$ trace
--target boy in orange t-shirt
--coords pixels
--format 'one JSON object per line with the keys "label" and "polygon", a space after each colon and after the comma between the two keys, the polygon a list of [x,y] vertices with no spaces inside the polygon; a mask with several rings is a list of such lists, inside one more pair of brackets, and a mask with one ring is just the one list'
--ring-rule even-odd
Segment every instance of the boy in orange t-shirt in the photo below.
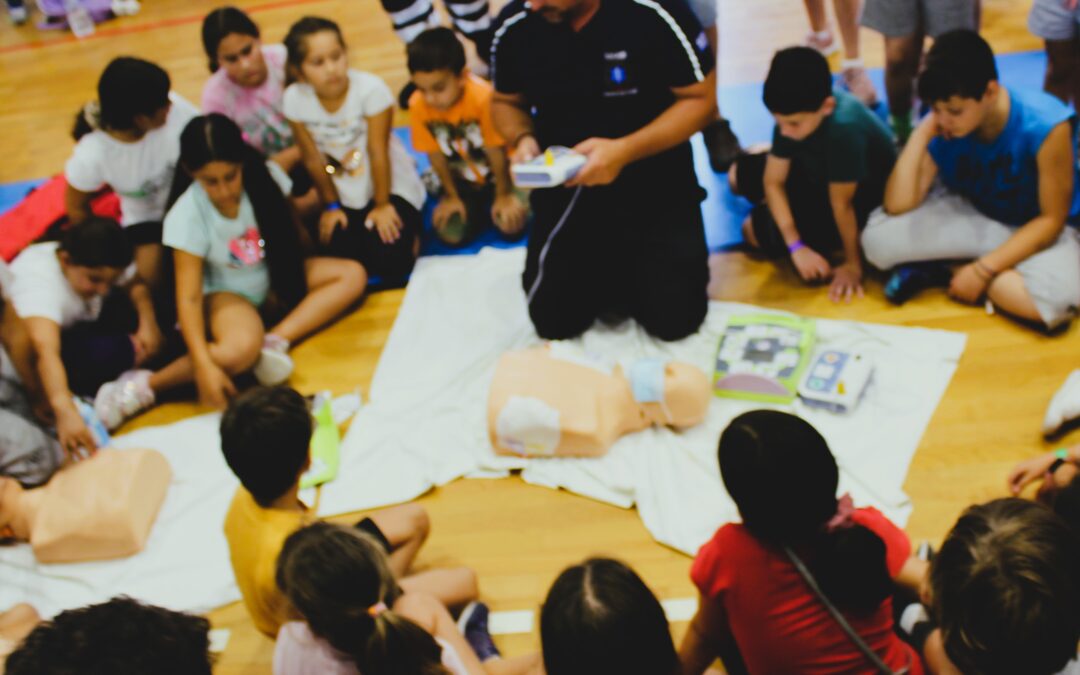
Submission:
{"label": "boy in orange t-shirt", "polygon": [[413,147],[418,151],[427,153],[433,170],[441,183],[441,196],[433,214],[433,223],[439,239],[450,245],[463,245],[491,223],[506,237],[516,237],[524,231],[528,212],[524,196],[516,192],[511,181],[505,141],[494,128],[491,117],[492,85],[466,71],[464,49],[451,29],[440,27],[422,32],[407,48],[408,66],[416,89],[409,101]]}

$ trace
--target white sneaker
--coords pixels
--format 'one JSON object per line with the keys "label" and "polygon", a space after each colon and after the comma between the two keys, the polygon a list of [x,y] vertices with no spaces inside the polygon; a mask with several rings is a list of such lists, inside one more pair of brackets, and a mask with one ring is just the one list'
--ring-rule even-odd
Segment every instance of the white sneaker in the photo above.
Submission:
{"label": "white sneaker", "polygon": [[155,404],[155,395],[149,384],[150,370],[131,370],[124,373],[116,380],[103,384],[99,389],[95,397],[93,407],[97,415],[108,431],[113,431],[129,418]]}
{"label": "white sneaker", "polygon": [[15,25],[22,25],[26,23],[28,19],[28,12],[25,6],[21,6],[19,7],[9,7],[10,18]]}
{"label": "white sneaker", "polygon": [[264,339],[264,343],[258,360],[253,370],[254,375],[259,383],[264,386],[274,386],[287,381],[294,369],[294,363],[287,351],[290,343],[277,336],[268,334]]}
{"label": "white sneaker", "polygon": [[1068,377],[1064,384],[1054,395],[1045,414],[1042,431],[1044,435],[1049,436],[1057,432],[1064,423],[1080,417],[1080,370],[1075,370]]}

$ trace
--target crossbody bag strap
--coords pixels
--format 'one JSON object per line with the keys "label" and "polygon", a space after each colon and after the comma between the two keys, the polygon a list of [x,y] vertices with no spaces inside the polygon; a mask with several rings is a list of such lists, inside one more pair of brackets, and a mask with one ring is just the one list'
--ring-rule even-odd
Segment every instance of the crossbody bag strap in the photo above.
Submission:
{"label": "crossbody bag strap", "polygon": [[905,675],[909,670],[908,666],[898,672],[894,671],[872,650],[847,621],[839,610],[826,596],[817,583],[813,576],[802,561],[790,548],[785,546],[784,551],[804,580],[849,638],[874,666],[885,675]]}

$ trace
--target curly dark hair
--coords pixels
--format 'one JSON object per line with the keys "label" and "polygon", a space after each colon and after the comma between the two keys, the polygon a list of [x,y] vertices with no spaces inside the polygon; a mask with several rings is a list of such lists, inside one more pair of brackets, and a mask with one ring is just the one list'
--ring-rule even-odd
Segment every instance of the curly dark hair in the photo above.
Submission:
{"label": "curly dark hair", "polygon": [[145,604],[122,595],[104,603],[62,612],[52,620],[39,624],[7,659],[5,672],[9,675],[120,675],[150,673],[157,675],[211,675],[208,632],[210,625],[204,618]]}

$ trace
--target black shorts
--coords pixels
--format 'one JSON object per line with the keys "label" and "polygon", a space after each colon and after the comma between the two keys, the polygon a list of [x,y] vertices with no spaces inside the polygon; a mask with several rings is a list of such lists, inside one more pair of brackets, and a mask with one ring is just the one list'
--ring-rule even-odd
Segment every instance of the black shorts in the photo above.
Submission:
{"label": "black shorts", "polygon": [[388,555],[391,551],[391,544],[384,534],[370,517],[366,517],[353,526],[360,531],[372,536],[383,548]]}
{"label": "black shorts", "polygon": [[136,247],[149,244],[162,244],[163,221],[146,221],[126,226],[123,230],[131,244]]}
{"label": "black shorts", "polygon": [[298,197],[305,195],[314,187],[313,179],[302,162],[298,162],[288,174],[291,180],[292,184],[289,196]]}
{"label": "black shorts", "polygon": [[[813,181],[798,162],[792,161],[785,189],[798,233],[804,244],[827,258],[843,248],[826,185]],[[764,184],[764,174],[768,153],[742,155],[736,162],[737,193],[747,199],[754,205],[750,216],[754,235],[761,253],[769,258],[781,258],[789,255],[786,243],[765,201]],[[857,217],[860,230],[865,225],[868,214],[857,208]]]}

